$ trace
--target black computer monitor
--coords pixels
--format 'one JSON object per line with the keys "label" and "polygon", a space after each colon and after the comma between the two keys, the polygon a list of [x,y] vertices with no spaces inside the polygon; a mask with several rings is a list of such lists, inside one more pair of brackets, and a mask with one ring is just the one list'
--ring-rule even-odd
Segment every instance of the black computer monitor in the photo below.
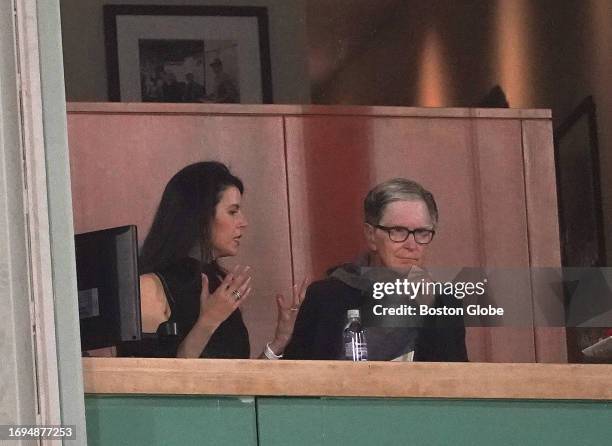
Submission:
{"label": "black computer monitor", "polygon": [[81,341],[82,351],[105,347],[116,346],[128,341],[139,341],[142,336],[138,264],[138,243],[136,226],[130,225],[74,235],[75,242]]}

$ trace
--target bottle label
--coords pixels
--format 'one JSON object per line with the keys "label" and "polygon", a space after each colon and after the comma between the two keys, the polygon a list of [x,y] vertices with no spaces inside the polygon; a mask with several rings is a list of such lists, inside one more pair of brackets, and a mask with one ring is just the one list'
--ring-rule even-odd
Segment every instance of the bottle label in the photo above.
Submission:
{"label": "bottle label", "polygon": [[345,356],[348,360],[359,361],[363,361],[367,360],[367,345],[363,342],[359,342],[353,341],[345,343]]}

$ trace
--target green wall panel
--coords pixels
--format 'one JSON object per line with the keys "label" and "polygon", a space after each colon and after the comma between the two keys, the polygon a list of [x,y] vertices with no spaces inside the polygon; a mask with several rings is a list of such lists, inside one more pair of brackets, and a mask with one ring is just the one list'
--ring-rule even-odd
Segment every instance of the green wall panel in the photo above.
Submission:
{"label": "green wall panel", "polygon": [[232,398],[169,396],[89,396],[85,400],[88,445],[245,445],[278,446],[397,445],[495,445],[582,446],[610,444],[612,436],[612,402],[483,400],[311,398],[258,398],[256,405],[252,398]]}
{"label": "green wall panel", "polygon": [[498,400],[351,399],[327,398],[258,398],[257,403],[260,446],[306,445],[310,446],[365,445],[454,445],[496,445],[555,445],[597,445],[612,444],[612,404],[604,402],[559,402]]}
{"label": "green wall panel", "polygon": [[105,445],[111,446],[128,445],[132,446],[145,445],[149,446],[162,445],[212,445],[255,446],[257,441],[255,403],[253,398],[232,398],[173,396],[102,396],[88,395],[85,399],[88,446]]}

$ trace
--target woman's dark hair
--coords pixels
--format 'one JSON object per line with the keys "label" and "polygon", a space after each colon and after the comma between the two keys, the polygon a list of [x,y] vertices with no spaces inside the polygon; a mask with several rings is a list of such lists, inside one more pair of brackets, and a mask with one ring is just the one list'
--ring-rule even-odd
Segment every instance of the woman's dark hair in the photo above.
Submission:
{"label": "woman's dark hair", "polygon": [[244,188],[240,179],[233,175],[225,165],[219,162],[198,162],[184,168],[172,177],[166,186],[150,230],[142,246],[139,261],[140,274],[158,271],[183,258],[188,257],[195,247],[199,247],[200,260],[203,264],[213,261],[211,241],[211,223],[222,194],[229,187],[236,187],[242,195]]}

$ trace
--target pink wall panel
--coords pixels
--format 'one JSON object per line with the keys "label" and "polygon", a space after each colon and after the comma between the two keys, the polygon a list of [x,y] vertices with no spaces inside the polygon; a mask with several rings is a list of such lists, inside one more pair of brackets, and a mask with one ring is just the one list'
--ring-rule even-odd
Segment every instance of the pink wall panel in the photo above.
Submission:
{"label": "pink wall panel", "polygon": [[[546,121],[523,120],[524,163],[527,188],[527,209],[529,217],[529,253],[532,266],[539,267],[557,267],[561,265],[559,232],[557,206],[557,194],[555,176],[555,167],[552,146],[552,124]],[[534,330],[537,362],[567,362],[566,332],[564,328],[548,327]],[[563,315],[565,309],[547,285],[535,282],[534,285],[533,300],[549,314]]]}
{"label": "pink wall panel", "polygon": [[[494,283],[495,301],[507,311],[514,311],[522,315],[521,319],[530,322],[532,318],[531,286],[529,274],[520,275],[523,280],[504,280],[503,268],[526,268],[530,265],[527,232],[527,220],[521,127],[521,120],[486,120],[472,120],[474,138],[473,151],[475,168],[473,176],[476,184],[474,199],[478,202],[480,228],[479,245],[484,266],[496,269],[495,274],[501,278]],[[480,339],[473,338],[471,345],[471,357],[475,360],[485,360],[493,362],[535,362],[534,332],[532,327],[497,327],[479,329]]]}
{"label": "pink wall panel", "polygon": [[[368,190],[377,183],[398,176],[417,180],[435,194],[440,211],[440,226],[434,242],[431,246],[428,264],[440,266],[478,266],[481,262],[481,251],[477,242],[480,233],[478,213],[474,199],[476,187],[473,174],[474,168],[471,152],[472,135],[468,120],[439,119],[356,117],[309,117],[286,117],[287,153],[291,221],[301,224],[298,231],[293,224],[292,237],[295,270],[319,278],[324,277],[324,271],[331,266],[351,260],[363,249],[362,224],[363,220],[362,201]],[[474,349],[477,360],[485,360],[491,356],[484,343],[489,339],[476,331],[467,335],[471,353]]]}
{"label": "pink wall panel", "polygon": [[362,237],[362,200],[371,183],[370,158],[374,147],[371,140],[370,120],[362,118],[324,117],[287,117],[285,121],[286,131],[288,182],[290,201],[290,213],[292,224],[292,245],[295,272],[297,276],[306,275],[314,279],[322,277],[329,267],[354,259],[363,248]]}
{"label": "pink wall panel", "polygon": [[289,292],[292,281],[287,204],[282,119],[277,117],[210,116],[167,114],[70,114],[68,121],[75,231],[81,232],[127,224],[138,225],[140,241],[146,235],[166,183],[178,170],[190,163],[203,160],[219,160],[224,162],[245,182],[244,208],[250,224],[239,255],[227,264],[239,262],[254,267],[254,289],[252,297],[245,304],[245,317],[251,336],[253,354],[259,354],[266,341],[271,340],[276,318],[275,292]]}
{"label": "pink wall panel", "polygon": [[440,226],[430,250],[428,264],[438,266],[476,266],[480,264],[478,244],[478,216],[474,199],[473,167],[470,152],[470,129],[468,120],[443,119],[353,117],[309,117],[286,117],[287,151],[291,219],[303,225],[298,230],[292,230],[295,269],[320,277],[329,266],[353,259],[363,248],[362,225],[363,221],[362,202],[367,191],[377,183],[398,176],[416,179],[435,194],[440,210]]}

